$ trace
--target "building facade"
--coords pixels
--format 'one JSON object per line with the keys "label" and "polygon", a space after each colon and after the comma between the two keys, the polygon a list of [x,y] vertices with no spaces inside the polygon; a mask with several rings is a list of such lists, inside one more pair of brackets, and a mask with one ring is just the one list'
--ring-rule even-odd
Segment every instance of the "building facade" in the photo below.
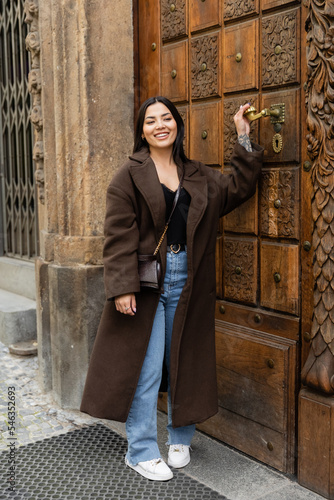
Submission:
{"label": "building facade", "polygon": [[38,341],[41,385],[63,406],[78,409],[92,347],[104,301],[102,255],[105,190],[113,174],[131,151],[134,114],[141,102],[150,95],[163,94],[174,101],[185,120],[187,154],[215,168],[227,171],[235,137],[232,116],[241,103],[250,102],[263,117],[253,122],[251,137],[265,147],[265,162],[257,193],[248,203],[227,216],[217,229],[216,271],[217,275],[216,337],[219,413],[199,428],[285,473],[297,473],[301,483],[329,498],[334,498],[331,482],[333,432],[331,428],[334,386],[333,379],[334,299],[333,217],[334,212],[333,151],[332,29],[334,16],[332,2],[260,0],[241,1],[221,0],[117,0],[113,2],[25,0],[25,12],[30,31],[25,41],[32,61],[29,79],[35,140],[34,144],[35,176],[38,186],[39,250],[36,267]]}

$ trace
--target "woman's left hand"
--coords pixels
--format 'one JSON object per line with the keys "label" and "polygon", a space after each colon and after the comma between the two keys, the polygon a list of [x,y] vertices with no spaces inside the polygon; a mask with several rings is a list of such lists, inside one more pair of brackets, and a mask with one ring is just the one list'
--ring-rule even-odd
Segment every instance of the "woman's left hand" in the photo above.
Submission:
{"label": "woman's left hand", "polygon": [[234,115],[234,121],[237,131],[238,136],[246,134],[249,135],[250,131],[250,124],[248,118],[244,116],[244,113],[250,106],[249,102],[243,106],[240,106],[240,108],[238,112]]}

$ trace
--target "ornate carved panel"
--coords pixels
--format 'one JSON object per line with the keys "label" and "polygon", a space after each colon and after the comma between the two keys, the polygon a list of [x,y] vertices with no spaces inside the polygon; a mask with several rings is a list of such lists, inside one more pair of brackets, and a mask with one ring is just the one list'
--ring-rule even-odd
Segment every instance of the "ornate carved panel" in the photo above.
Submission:
{"label": "ornate carved panel", "polygon": [[300,81],[299,54],[299,41],[300,37],[299,32],[299,11],[295,10],[262,19],[262,86],[267,87],[293,83]]}
{"label": "ornate carved panel", "polygon": [[258,0],[224,0],[224,19],[225,21],[239,18],[252,13],[258,13]]}
{"label": "ornate carved panel", "polygon": [[259,75],[258,50],[258,21],[256,20],[230,27],[225,29],[224,36],[224,92],[233,92],[240,90],[254,89],[258,88]]}
{"label": "ornate carved panel", "polygon": [[162,40],[167,40],[179,37],[187,34],[187,4],[186,0],[161,0],[161,14],[162,36]]}
{"label": "ornate carved panel", "polygon": [[174,102],[182,102],[188,100],[188,42],[184,41],[162,47],[162,65],[161,80],[162,94]]}
{"label": "ornate carved panel", "polygon": [[261,298],[260,302],[262,306],[272,309],[293,314],[298,315],[299,311],[299,249],[298,245],[289,245],[267,242],[262,242],[261,247]]}
{"label": "ornate carved panel", "polygon": [[[241,97],[230,99],[224,99],[224,116],[223,120],[224,126],[224,162],[227,163],[229,162],[233,151],[234,146],[237,140],[236,128],[234,122],[233,117],[241,105],[249,102],[258,109],[258,100],[257,96],[247,96],[245,97]],[[253,142],[258,142],[258,133],[259,121],[252,121],[251,124],[251,130],[250,137]]]}
{"label": "ornate carved panel", "polygon": [[305,23],[307,34],[308,48],[307,53],[308,79],[306,91],[307,123],[309,132],[307,136],[308,146],[308,153],[313,163],[311,172],[313,185],[312,202],[312,214],[314,223],[313,236],[314,262],[313,270],[314,282],[314,313],[311,333],[312,341],[310,353],[302,372],[302,380],[304,384],[326,394],[334,395],[334,154],[333,114],[334,104],[333,81],[333,35],[334,13],[332,2],[308,0],[309,14]]}
{"label": "ornate carved panel", "polygon": [[210,27],[219,26],[221,23],[221,0],[212,0],[208,1],[198,0],[190,0],[190,23],[191,31],[193,32],[205,29]]}
{"label": "ornate carved panel", "polygon": [[192,106],[190,118],[190,157],[195,158],[210,165],[221,165],[221,125],[220,102],[214,102],[210,103]]}
{"label": "ornate carved panel", "polygon": [[256,240],[224,238],[224,275],[223,279],[224,287],[224,295],[225,299],[252,304],[256,305],[257,275],[257,244]]}
{"label": "ornate carved panel", "polygon": [[264,156],[264,160],[271,163],[284,162],[300,162],[300,139],[299,135],[300,125],[300,114],[298,111],[300,108],[300,95],[299,90],[285,90],[280,92],[270,92],[262,95],[261,109],[265,108],[269,108],[273,105],[283,103],[285,106],[285,120],[279,132],[282,138],[282,148],[280,152],[276,153],[273,147],[273,140],[276,133],[274,127],[269,118],[260,118],[260,143],[265,149]]}
{"label": "ornate carved panel", "polygon": [[261,234],[270,237],[281,237],[298,239],[299,235],[299,196],[298,169],[294,168],[287,169],[263,170],[260,184],[261,188],[260,210],[261,226]]}
{"label": "ornate carved panel", "polygon": [[220,33],[209,35],[202,37],[191,39],[191,86],[192,98],[196,99],[220,95],[220,73],[219,69],[220,51]]}

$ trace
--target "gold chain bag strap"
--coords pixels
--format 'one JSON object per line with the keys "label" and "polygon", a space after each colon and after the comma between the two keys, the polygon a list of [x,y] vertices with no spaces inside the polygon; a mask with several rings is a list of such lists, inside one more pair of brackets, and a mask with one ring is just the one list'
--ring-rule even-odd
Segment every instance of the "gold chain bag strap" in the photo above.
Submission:
{"label": "gold chain bag strap", "polygon": [[169,224],[177,204],[182,186],[183,178],[182,174],[178,188],[175,195],[171,212],[167,222],[164,229],[163,233],[153,254],[154,255],[148,255],[138,254],[138,270],[140,281],[140,286],[143,288],[147,288],[159,290],[160,289],[161,271],[161,266],[157,259],[157,254],[160,248],[167,231]]}

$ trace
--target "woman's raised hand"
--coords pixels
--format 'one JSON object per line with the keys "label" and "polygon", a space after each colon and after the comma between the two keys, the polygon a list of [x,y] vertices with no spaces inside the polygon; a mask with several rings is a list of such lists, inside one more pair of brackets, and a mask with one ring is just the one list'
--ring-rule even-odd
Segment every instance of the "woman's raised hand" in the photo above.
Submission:
{"label": "woman's raised hand", "polygon": [[136,301],[135,294],[131,293],[132,294],[126,294],[118,296],[115,299],[115,304],[117,311],[121,312],[121,313],[129,315],[134,316],[136,312]]}
{"label": "woman's raised hand", "polygon": [[249,135],[250,131],[250,124],[248,118],[244,117],[244,113],[250,106],[249,102],[246,104],[240,107],[240,108],[238,112],[234,115],[234,121],[237,131],[238,136],[241,136],[245,134]]}

